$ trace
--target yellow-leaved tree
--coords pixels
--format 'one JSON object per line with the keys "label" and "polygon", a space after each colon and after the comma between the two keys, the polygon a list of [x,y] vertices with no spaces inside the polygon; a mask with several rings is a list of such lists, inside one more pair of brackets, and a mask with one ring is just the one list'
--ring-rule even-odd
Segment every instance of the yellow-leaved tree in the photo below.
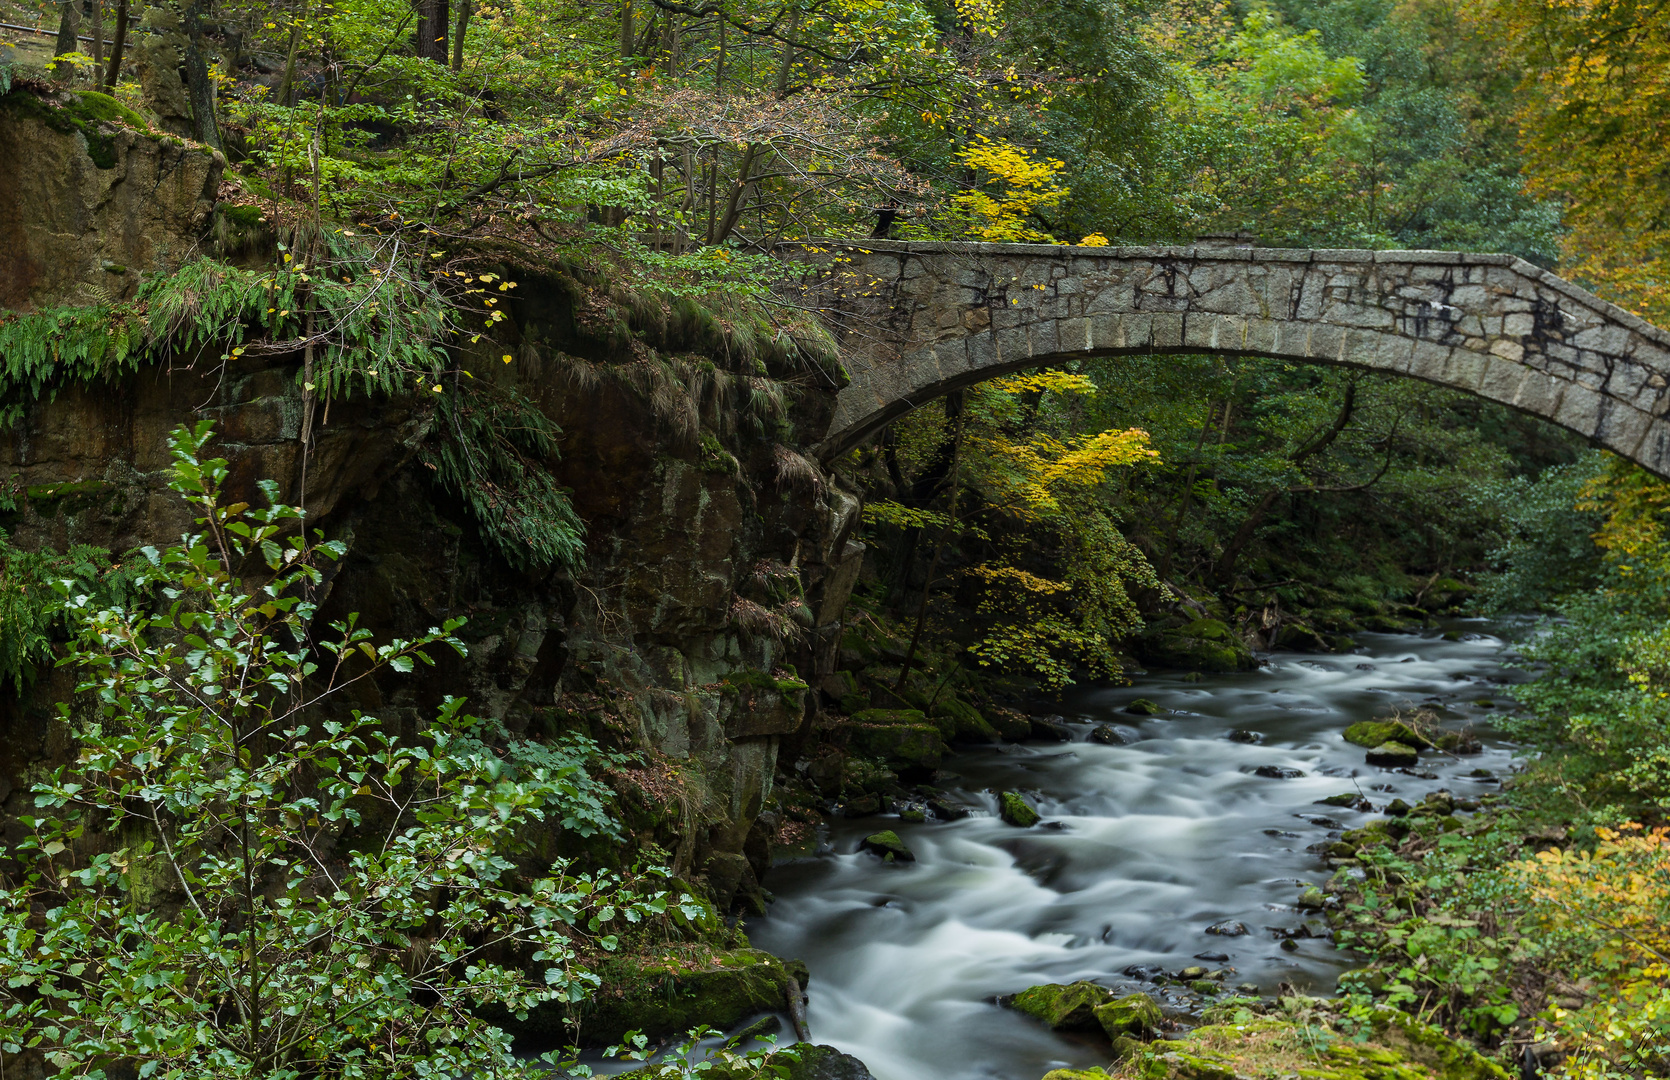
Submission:
{"label": "yellow-leaved tree", "polygon": [[1565,970],[1583,973],[1589,985],[1580,1008],[1554,1007],[1550,1013],[1568,1052],[1559,1072],[1570,1080],[1616,1080],[1623,1077],[1662,1077],[1670,1074],[1670,881],[1670,829],[1629,824],[1615,829],[1597,828],[1598,842],[1593,850],[1548,850],[1514,868],[1527,896],[1540,947],[1565,963]]}
{"label": "yellow-leaved tree", "polygon": [[1039,157],[1030,151],[1008,142],[995,142],[983,136],[979,136],[957,156],[976,176],[978,185],[957,193],[953,199],[969,218],[968,231],[983,242],[1057,242],[1051,234],[1037,226],[1040,214],[1061,204],[1070,192],[1058,180],[1066,165],[1060,160]]}

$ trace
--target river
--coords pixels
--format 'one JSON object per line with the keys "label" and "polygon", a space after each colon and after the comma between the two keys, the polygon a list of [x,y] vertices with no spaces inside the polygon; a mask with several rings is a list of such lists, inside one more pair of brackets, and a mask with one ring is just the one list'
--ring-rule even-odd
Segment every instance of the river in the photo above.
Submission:
{"label": "river", "polygon": [[[1426,635],[1361,634],[1355,655],[1269,654],[1259,671],[1188,678],[1179,673],[1139,675],[1130,686],[1074,688],[1055,706],[1075,732],[1070,743],[1028,743],[970,750],[947,759],[939,784],[976,811],[962,820],[911,824],[889,816],[837,821],[818,856],[777,865],[767,881],[777,901],[746,928],[755,946],[809,963],[810,1034],[862,1059],[880,1080],[1035,1080],[1050,1068],[1107,1064],[1107,1046],[1098,1040],[1074,1041],[995,1004],[994,997],[1040,983],[1092,979],[1119,987],[1130,965],[1234,967],[1232,982],[1328,992],[1351,959],[1324,937],[1299,938],[1295,952],[1281,949],[1279,932],[1327,928],[1293,906],[1303,883],[1323,883],[1330,872],[1310,847],[1378,815],[1316,804],[1317,799],[1360,790],[1378,807],[1397,797],[1412,803],[1440,788],[1471,797],[1498,790],[1494,781],[1468,775],[1483,768],[1504,775],[1512,768],[1512,748],[1488,727],[1516,672],[1503,666],[1504,642],[1482,621],[1458,621],[1461,641]],[[1486,748],[1465,758],[1423,752],[1418,776],[1371,767],[1340,734],[1351,723],[1413,705],[1442,706],[1447,728],[1471,724]],[[1022,789],[1044,817],[1042,825],[1022,831],[996,817],[996,791]],[[891,865],[855,849],[864,834],[895,828],[917,859]],[[1086,741],[1097,723],[1119,724],[1129,745]],[[1252,932],[1235,938],[1206,934],[1208,925],[1242,921]],[[1149,718],[1122,711],[1140,696],[1166,710]],[[1254,773],[1261,765],[1303,774],[1285,780]],[[1257,733],[1260,743],[1233,741],[1233,731]],[[1228,961],[1196,961],[1196,954],[1227,954]]]}

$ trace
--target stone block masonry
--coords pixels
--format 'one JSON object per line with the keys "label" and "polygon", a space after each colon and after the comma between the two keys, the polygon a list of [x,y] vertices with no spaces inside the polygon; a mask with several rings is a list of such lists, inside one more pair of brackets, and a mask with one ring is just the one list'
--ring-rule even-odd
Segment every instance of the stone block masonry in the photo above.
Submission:
{"label": "stone block masonry", "polygon": [[894,419],[947,392],[1007,373],[1080,357],[1167,353],[1245,355],[1394,372],[1463,391],[1549,420],[1662,476],[1670,476],[1670,334],[1550,273],[1511,256],[1434,251],[1302,250],[1217,246],[1118,248],[869,241],[790,248],[782,253],[808,265],[802,285],[835,331],[850,382],[839,394],[833,419],[817,450],[825,461],[853,447]]}

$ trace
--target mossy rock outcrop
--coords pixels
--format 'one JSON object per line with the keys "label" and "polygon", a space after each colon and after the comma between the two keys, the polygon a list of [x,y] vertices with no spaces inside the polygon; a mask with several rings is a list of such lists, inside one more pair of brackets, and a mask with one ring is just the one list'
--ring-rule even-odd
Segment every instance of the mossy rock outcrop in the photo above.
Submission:
{"label": "mossy rock outcrop", "polygon": [[996,743],[1002,738],[997,730],[977,708],[949,694],[933,704],[930,715],[945,739],[958,743]]}
{"label": "mossy rock outcrop", "polygon": [[1387,741],[1369,750],[1366,755],[1367,764],[1391,768],[1408,768],[1417,765],[1420,752],[1415,748],[1404,743],[1395,741]]}
{"label": "mossy rock outcrop", "polygon": [[1038,812],[1029,805],[1022,796],[1014,792],[1003,792],[1000,797],[999,815],[1006,823],[1016,827],[1029,828],[1037,824],[1040,819]]}
{"label": "mossy rock outcrop", "polygon": [[[590,1000],[569,1008],[579,1021],[581,1043],[590,1046],[615,1045],[628,1031],[639,1030],[653,1040],[682,1033],[700,1023],[727,1029],[756,1014],[785,1008],[790,979],[803,988],[809,974],[801,961],[783,960],[761,950],[741,949],[726,951],[682,948],[662,956],[612,956],[597,968],[603,986]],[[506,1024],[511,1033],[544,1037],[565,1036],[563,1008],[552,1004],[534,1011],[527,1022]]]}
{"label": "mossy rock outcrop", "polygon": [[860,849],[882,858],[886,861],[910,862],[916,860],[914,855],[894,830],[886,830],[866,836],[860,843]]}
{"label": "mossy rock outcrop", "polygon": [[[763,1075],[779,1076],[783,1080],[876,1080],[862,1061],[831,1046],[800,1043],[785,1052],[781,1051],[766,1058],[767,1066],[781,1069],[782,1073],[763,1073],[752,1067],[733,1067],[717,1061],[703,1063],[708,1065],[700,1074],[706,1080],[754,1080]],[[616,1080],[661,1080],[660,1066],[656,1064],[617,1075]]]}
{"label": "mossy rock outcrop", "polygon": [[[1148,1036],[1162,1023],[1162,1014],[1159,1006],[1154,999],[1143,993],[1132,993],[1106,1002],[1094,1010],[1095,1019],[1103,1031],[1113,1040],[1123,1036]],[[1213,983],[1213,993],[1219,988]]]}
{"label": "mossy rock outcrop", "polygon": [[852,715],[847,726],[849,745],[857,752],[880,759],[893,768],[931,771],[938,768],[946,749],[944,740],[938,728],[918,709],[871,709]]}
{"label": "mossy rock outcrop", "polygon": [[1017,993],[1008,1005],[1015,1010],[1035,1018],[1057,1031],[1078,1031],[1097,1030],[1100,1025],[1095,1011],[1113,1001],[1114,994],[1104,986],[1086,981],[1069,984],[1042,984]]}
{"label": "mossy rock outcrop", "polygon": [[1182,626],[1152,631],[1142,636],[1136,643],[1140,658],[1147,663],[1196,671],[1225,672],[1254,669],[1257,665],[1248,648],[1224,621],[1202,617]]}
{"label": "mossy rock outcrop", "polygon": [[226,160],[220,154],[151,132],[139,115],[109,96],[91,91],[44,94],[20,85],[0,97],[0,190],[8,201],[9,221],[0,225],[0,308],[27,311],[76,301],[88,291],[121,299],[132,296],[142,273],[170,272],[199,248],[213,210]]}
{"label": "mossy rock outcrop", "polygon": [[1390,741],[1397,742],[1419,749],[1431,748],[1432,742],[1402,721],[1390,720],[1369,720],[1351,724],[1342,735],[1348,743],[1372,749]]}
{"label": "mossy rock outcrop", "polygon": [[1380,1009],[1361,1035],[1298,1019],[1245,1017],[1244,1022],[1215,1024],[1198,1028],[1183,1039],[1156,1045],[1120,1064],[1113,1075],[1131,1080],[1245,1080],[1299,1075],[1307,1080],[1508,1080],[1508,1073],[1473,1049],[1402,1013]]}

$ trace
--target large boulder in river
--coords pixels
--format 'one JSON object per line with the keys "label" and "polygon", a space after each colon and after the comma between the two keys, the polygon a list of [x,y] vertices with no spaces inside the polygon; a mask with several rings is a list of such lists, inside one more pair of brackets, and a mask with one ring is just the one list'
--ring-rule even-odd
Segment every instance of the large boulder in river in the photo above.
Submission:
{"label": "large boulder in river", "polygon": [[1126,995],[1107,1002],[1094,1010],[1094,1015],[1100,1027],[1112,1040],[1123,1036],[1145,1036],[1151,1034],[1163,1020],[1159,1005],[1148,995],[1140,992]]}
{"label": "large boulder in river", "polygon": [[1030,828],[1040,820],[1040,815],[1025,800],[1021,795],[1015,792],[1003,792],[1000,797],[1000,815],[1003,821],[1013,826],[1024,828]]}
{"label": "large boulder in river", "polygon": [[[786,1080],[876,1080],[862,1061],[831,1046],[800,1043],[771,1055],[767,1060],[768,1072],[763,1074],[756,1066],[731,1065],[718,1061],[705,1062],[706,1067],[700,1074],[704,1080],[752,1080],[767,1074]],[[658,1063],[615,1076],[615,1080],[660,1080],[663,1066]]]}
{"label": "large boulder in river", "polygon": [[794,1060],[789,1062],[790,1054],[772,1055],[771,1064],[785,1066],[785,1080],[876,1080],[862,1061],[831,1046],[801,1043],[792,1048]]}
{"label": "large boulder in river", "polygon": [[1352,724],[1343,732],[1345,740],[1356,745],[1373,749],[1391,740],[1419,749],[1430,748],[1432,743],[1408,724],[1399,720],[1368,720]]}
{"label": "large boulder in river", "polygon": [[945,752],[945,745],[940,731],[921,711],[908,709],[868,709],[853,715],[847,726],[849,746],[868,757],[879,758],[892,768],[902,771],[931,771],[937,769]]}
{"label": "large boulder in river", "polygon": [[1397,741],[1387,741],[1367,752],[1366,759],[1368,764],[1381,767],[1394,768],[1405,768],[1412,767],[1418,763],[1419,751],[1413,747]]}
{"label": "large boulder in river", "polygon": [[1115,1000],[1113,993],[1105,987],[1085,980],[1070,984],[1045,984],[1032,987],[1016,995],[1009,1003],[1011,1008],[1042,1021],[1055,1031],[1097,1030],[1100,1026],[1096,1013],[1097,1009]]}
{"label": "large boulder in river", "polygon": [[791,981],[797,988],[805,986],[809,974],[802,961],[782,960],[762,950],[742,949],[723,951],[687,946],[658,955],[613,956],[598,965],[602,986],[588,1001],[564,1009],[559,1002],[535,1008],[528,1021],[503,1023],[515,1036],[570,1038],[565,1022],[572,1017],[578,1020],[582,1046],[609,1046],[618,1043],[628,1031],[639,1030],[653,1040],[682,1033],[702,1023],[725,1029],[759,1013],[784,1010]]}
{"label": "large boulder in river", "polygon": [[894,830],[885,830],[865,837],[860,843],[860,849],[876,855],[887,861],[912,862],[916,860],[914,855]]}
{"label": "large boulder in river", "polygon": [[1247,647],[1227,624],[1217,619],[1201,618],[1180,626],[1153,630],[1145,634],[1134,643],[1138,654],[1143,661],[1154,665],[1208,672],[1229,672],[1254,669],[1258,664]]}

